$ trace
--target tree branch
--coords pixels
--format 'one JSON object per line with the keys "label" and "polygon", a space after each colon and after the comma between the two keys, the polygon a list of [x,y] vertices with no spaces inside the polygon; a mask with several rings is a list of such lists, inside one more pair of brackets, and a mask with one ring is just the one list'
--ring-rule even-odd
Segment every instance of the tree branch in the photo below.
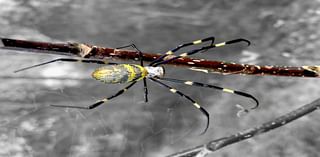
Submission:
{"label": "tree branch", "polygon": [[311,103],[303,106],[291,112],[274,119],[268,122],[264,123],[259,126],[242,131],[239,132],[235,134],[217,139],[209,142],[203,145],[197,146],[193,148],[186,150],[167,156],[168,157],[203,157],[215,151],[224,147],[253,137],[280,127],[293,121],[314,111],[318,109],[320,109],[320,98]]}
{"label": "tree branch", "polygon": [[[299,67],[285,66],[264,66],[245,64],[240,64],[228,62],[207,60],[203,59],[197,59],[185,57],[175,60],[171,61],[166,64],[169,64],[187,67],[191,70],[209,73],[231,74],[254,75],[261,76],[265,75],[282,76],[305,77],[320,77],[320,66],[303,66]],[[87,44],[77,43],[56,43],[40,42],[21,40],[12,39],[4,38],[0,38],[2,42],[0,44],[0,48],[15,49],[42,53],[75,56],[89,58],[111,58],[115,59],[136,60],[139,58],[139,53],[135,51],[114,49],[112,48],[100,47]],[[150,62],[161,56],[161,54],[147,53],[143,53],[143,60]],[[167,57],[164,59],[169,59],[173,57],[173,55]]]}

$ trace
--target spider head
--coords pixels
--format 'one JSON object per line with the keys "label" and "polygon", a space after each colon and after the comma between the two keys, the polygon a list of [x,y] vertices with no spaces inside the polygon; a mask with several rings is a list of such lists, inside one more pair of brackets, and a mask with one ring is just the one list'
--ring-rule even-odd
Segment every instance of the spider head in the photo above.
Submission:
{"label": "spider head", "polygon": [[155,77],[163,77],[165,73],[165,70],[163,66],[156,67],[150,66],[145,66],[147,67],[143,67],[147,70],[148,73],[146,77],[152,78]]}

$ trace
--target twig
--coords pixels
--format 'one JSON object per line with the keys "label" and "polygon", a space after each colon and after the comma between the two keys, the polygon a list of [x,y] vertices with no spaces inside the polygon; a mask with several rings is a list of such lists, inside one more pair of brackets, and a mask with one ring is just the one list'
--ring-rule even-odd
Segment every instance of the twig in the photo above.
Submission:
{"label": "twig", "polygon": [[[229,62],[220,61],[216,61],[201,59],[197,59],[185,57],[175,60],[171,61],[166,64],[170,64],[187,67],[192,70],[197,71],[208,73],[232,74],[253,75],[263,76],[264,75],[282,76],[305,77],[320,77],[320,66],[303,66],[299,67],[285,66],[264,66],[245,64],[240,64]],[[139,54],[135,51],[114,49],[112,48],[100,47],[87,44],[77,43],[56,43],[40,42],[21,40],[12,39],[4,38],[0,38],[2,42],[0,44],[0,48],[17,49],[25,51],[29,51],[42,53],[75,56],[89,58],[112,58],[125,59],[136,60],[139,58]],[[148,53],[143,53],[143,60],[151,62],[160,56],[160,54]],[[171,58],[168,55],[167,59]]]}
{"label": "twig", "polygon": [[277,118],[268,122],[264,123],[259,126],[242,131],[232,135],[221,138],[211,141],[206,144],[202,145],[186,150],[167,156],[168,157],[203,157],[215,151],[224,147],[253,137],[280,127],[293,121],[314,111],[318,109],[320,109],[320,98],[311,103],[303,106],[291,112]]}

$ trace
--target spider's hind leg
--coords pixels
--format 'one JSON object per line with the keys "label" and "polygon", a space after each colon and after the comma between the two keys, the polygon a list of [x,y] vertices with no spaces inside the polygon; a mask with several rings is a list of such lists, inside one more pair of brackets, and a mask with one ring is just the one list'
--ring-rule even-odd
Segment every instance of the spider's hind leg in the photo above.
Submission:
{"label": "spider's hind leg", "polygon": [[125,92],[137,82],[133,82],[124,88],[120,90],[115,94],[109,97],[101,99],[102,100],[99,100],[93,104],[84,107],[80,106],[63,105],[49,105],[55,107],[68,108],[72,108],[83,109],[90,110],[95,108],[112,99],[119,96]]}
{"label": "spider's hind leg", "polygon": [[52,63],[61,61],[62,62],[75,62],[88,63],[103,64],[114,65],[118,63],[107,62],[106,60],[92,59],[75,58],[59,58],[57,59],[56,59],[45,62],[34,65],[19,69],[14,71],[15,73],[26,70],[37,67]]}

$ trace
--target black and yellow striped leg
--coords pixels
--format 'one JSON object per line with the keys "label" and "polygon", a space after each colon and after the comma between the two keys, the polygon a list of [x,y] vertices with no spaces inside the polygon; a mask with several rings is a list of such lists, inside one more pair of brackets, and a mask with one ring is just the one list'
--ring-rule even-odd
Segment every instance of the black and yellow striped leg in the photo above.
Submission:
{"label": "black and yellow striped leg", "polygon": [[181,96],[182,97],[183,97],[192,102],[194,106],[198,109],[206,116],[207,120],[206,128],[204,130],[201,134],[204,134],[207,130],[209,127],[210,120],[209,113],[194,100],[190,97],[179,91],[178,90],[171,87],[158,80],[154,78],[148,78],[151,80],[164,87],[169,89],[171,91],[169,92],[175,93]]}
{"label": "black and yellow striped leg", "polygon": [[230,89],[217,86],[208,84],[201,83],[199,82],[195,82],[191,81],[183,80],[168,78],[156,78],[158,79],[171,82],[184,84],[192,86],[195,86],[209,88],[220,90],[227,93],[230,93],[246,97],[251,99],[255,101],[256,105],[250,108],[252,109],[256,109],[259,105],[259,103],[257,99],[253,96],[247,93]]}
{"label": "black and yellow striped leg", "polygon": [[183,58],[200,52],[206,51],[212,48],[221,47],[227,45],[236,43],[241,42],[245,42],[249,45],[248,46],[251,44],[250,41],[249,41],[245,39],[239,38],[240,39],[229,40],[231,41],[222,42],[217,44],[213,44],[208,46],[206,46],[196,49],[189,51],[185,53],[183,53],[178,56],[173,57],[167,60],[163,60],[153,64],[152,66],[157,66],[161,64],[165,64],[173,60],[175,60],[179,58]]}
{"label": "black and yellow striped leg", "polygon": [[20,69],[19,69],[13,72],[18,72],[26,70],[37,67],[52,63],[60,61],[63,62],[77,62],[88,63],[105,64],[114,65],[118,63],[116,63],[108,62],[104,60],[92,59],[75,58],[60,58],[52,60],[46,62],[34,65]]}
{"label": "black and yellow striped leg", "polygon": [[119,96],[125,92],[137,82],[133,82],[124,88],[120,90],[115,94],[109,97],[102,99],[91,105],[85,107],[79,106],[63,105],[50,105],[54,107],[70,108],[84,109],[88,110],[93,109],[110,100],[118,96]]}
{"label": "black and yellow striped leg", "polygon": [[[131,47],[135,49],[136,49],[136,50],[139,54],[140,65],[143,67],[144,65],[143,59],[143,55],[141,51],[139,50],[135,44],[131,44],[129,45],[128,45],[116,48],[117,49],[121,49],[129,47]],[[147,85],[146,78],[143,78],[144,94],[144,101],[147,102],[148,102],[148,90]]]}
{"label": "black and yellow striped leg", "polygon": [[182,44],[178,46],[174,49],[168,51],[163,55],[158,58],[149,64],[149,66],[152,66],[158,62],[162,61],[166,56],[171,55],[172,55],[179,50],[184,47],[200,44],[208,41],[211,41],[210,45],[212,45],[214,43],[215,37],[210,37],[203,39],[194,41],[192,42]]}
{"label": "black and yellow striped leg", "polygon": [[146,78],[143,78],[144,90],[144,96],[145,100],[143,101],[148,102],[148,90],[147,85]]}

